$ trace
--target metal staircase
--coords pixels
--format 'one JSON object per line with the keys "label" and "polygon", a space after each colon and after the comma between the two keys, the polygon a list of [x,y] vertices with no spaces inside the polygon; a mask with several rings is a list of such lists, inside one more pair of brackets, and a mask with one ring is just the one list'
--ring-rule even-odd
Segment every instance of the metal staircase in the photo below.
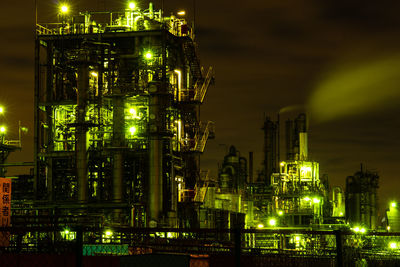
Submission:
{"label": "metal staircase", "polygon": [[211,135],[212,137],[214,133],[214,122],[210,121],[209,120],[203,130],[201,129],[202,127],[199,128],[203,131],[200,131],[197,135],[196,133],[195,142],[194,151],[201,152],[201,153],[204,152],[204,149],[208,139]]}
{"label": "metal staircase", "polygon": [[201,83],[197,82],[196,83],[194,89],[195,89],[195,93],[194,100],[199,102],[202,103],[205,97],[207,91],[211,83],[214,79],[213,67],[209,67],[205,78],[200,80],[202,81]]}
{"label": "metal staircase", "polygon": [[202,70],[199,59],[198,59],[196,51],[196,47],[194,41],[189,38],[187,38],[185,42],[183,44],[183,49],[186,60],[190,67],[190,71],[195,83],[199,82],[199,80],[202,80],[203,75]]}

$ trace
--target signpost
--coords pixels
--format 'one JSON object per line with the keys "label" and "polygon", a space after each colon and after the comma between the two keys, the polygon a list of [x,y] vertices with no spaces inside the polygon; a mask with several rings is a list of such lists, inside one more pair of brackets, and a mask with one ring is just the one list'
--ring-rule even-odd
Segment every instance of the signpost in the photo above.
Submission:
{"label": "signpost", "polygon": [[[9,178],[0,178],[0,227],[10,227],[11,221],[11,179]],[[8,246],[9,244],[10,238],[10,234],[9,232],[1,231],[0,234],[0,247]]]}

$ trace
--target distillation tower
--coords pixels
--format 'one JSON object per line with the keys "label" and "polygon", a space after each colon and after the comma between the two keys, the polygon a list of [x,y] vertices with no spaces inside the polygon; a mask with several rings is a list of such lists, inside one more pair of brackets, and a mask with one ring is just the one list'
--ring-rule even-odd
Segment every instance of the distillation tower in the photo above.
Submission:
{"label": "distillation tower", "polygon": [[[277,144],[275,143],[280,141],[276,138],[267,138],[266,152],[265,156],[266,168],[271,175],[266,177],[266,184],[271,186],[272,194],[272,200],[269,212],[281,218],[281,226],[306,226],[312,224],[319,224],[323,223],[323,208],[324,202],[327,198],[327,189],[321,180],[319,174],[319,163],[309,159],[308,154],[307,123],[305,114],[301,114],[294,120],[286,120],[286,160],[279,162],[279,166],[276,166],[278,161],[275,159],[280,158],[269,151],[276,151]],[[263,128],[268,137],[274,137],[279,126],[279,122],[272,122],[267,118]]]}
{"label": "distillation tower", "polygon": [[151,4],[145,11],[133,6],[121,12],[82,12],[78,14],[60,14],[58,23],[37,25],[35,67],[35,171],[34,175],[35,209],[40,213],[67,217],[79,224],[82,216],[89,225],[102,224],[141,227],[177,227],[183,219],[177,214],[182,192],[193,189],[200,174],[199,157],[213,131],[212,122],[201,123],[200,118],[200,108],[209,86],[214,80],[212,67],[205,71],[200,65],[196,51],[193,30],[183,17],[173,15],[165,17],[162,10],[155,10]]}

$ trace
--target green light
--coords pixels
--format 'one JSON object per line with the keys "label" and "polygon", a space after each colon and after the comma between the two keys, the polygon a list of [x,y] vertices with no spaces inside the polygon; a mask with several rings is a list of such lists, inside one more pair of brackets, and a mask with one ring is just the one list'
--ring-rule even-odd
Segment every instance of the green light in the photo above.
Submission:
{"label": "green light", "polygon": [[128,6],[130,10],[134,10],[136,7],[136,3],[132,2],[131,1],[128,5]]}
{"label": "green light", "polygon": [[360,228],[358,226],[352,229],[354,230],[352,231],[356,232],[360,232]]}
{"label": "green light", "polygon": [[343,212],[341,212],[340,211],[339,216],[343,216]]}
{"label": "green light", "polygon": [[109,230],[105,232],[106,237],[111,237],[113,234],[113,232]]}
{"label": "green light", "polygon": [[396,249],[397,247],[397,243],[393,242],[390,242],[389,244],[389,248],[392,249]]}
{"label": "green light", "polygon": [[308,197],[305,197],[304,199],[305,201],[309,201],[312,200]]}
{"label": "green light", "polygon": [[275,227],[277,222],[276,219],[272,218],[271,218],[269,221],[269,225],[273,227],[274,225]]}
{"label": "green light", "polygon": [[260,223],[260,224],[257,225],[257,228],[260,229],[264,228],[264,225]]}
{"label": "green light", "polygon": [[320,203],[320,199],[317,198],[313,198],[313,203]]}
{"label": "green light", "polygon": [[129,113],[133,115],[133,117],[136,117],[136,113],[137,115],[136,110],[137,109],[131,108],[129,109]]}
{"label": "green light", "polygon": [[391,207],[395,208],[397,205],[397,203],[396,202],[392,202],[391,205]]}
{"label": "green light", "polygon": [[68,6],[64,5],[63,4],[60,8],[61,13],[62,13],[66,14],[69,10]]}
{"label": "green light", "polygon": [[0,133],[5,133],[6,132],[6,128],[3,126],[1,126],[0,129]]}
{"label": "green light", "polygon": [[64,232],[67,236],[70,232],[68,229],[65,229]]}
{"label": "green light", "polygon": [[153,58],[153,54],[149,51],[145,53],[145,57],[147,60],[151,60]]}
{"label": "green light", "polygon": [[279,210],[281,211],[278,211],[278,215],[281,216],[283,215],[283,211]]}
{"label": "green light", "polygon": [[364,228],[362,228],[361,227],[360,232],[364,234],[366,231],[366,229]]}
{"label": "green light", "polygon": [[3,113],[4,112],[4,108],[0,106],[0,113]]}
{"label": "green light", "polygon": [[136,133],[136,128],[137,127],[133,126],[129,128],[129,132],[133,135]]}

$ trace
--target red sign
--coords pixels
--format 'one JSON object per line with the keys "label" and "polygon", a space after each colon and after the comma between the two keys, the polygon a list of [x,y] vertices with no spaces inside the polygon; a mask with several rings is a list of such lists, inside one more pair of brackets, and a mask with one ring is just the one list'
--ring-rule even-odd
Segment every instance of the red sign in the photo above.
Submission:
{"label": "red sign", "polygon": [[[9,227],[11,222],[11,179],[9,178],[0,178],[0,227]],[[9,245],[10,233],[8,232],[1,231],[0,234],[0,246],[7,246]]]}

